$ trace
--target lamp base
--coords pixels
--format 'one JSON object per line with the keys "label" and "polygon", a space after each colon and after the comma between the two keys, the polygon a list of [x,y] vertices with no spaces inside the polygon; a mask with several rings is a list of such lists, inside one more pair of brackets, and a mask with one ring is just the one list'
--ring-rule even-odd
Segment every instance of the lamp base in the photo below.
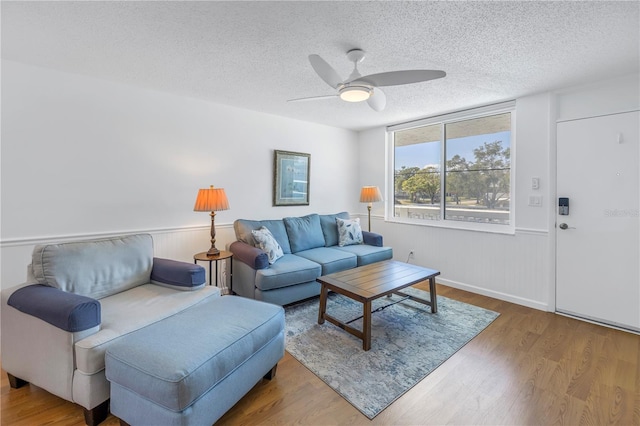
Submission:
{"label": "lamp base", "polygon": [[220,254],[220,251],[215,247],[211,247],[207,252],[207,256],[214,257],[212,256],[216,256]]}

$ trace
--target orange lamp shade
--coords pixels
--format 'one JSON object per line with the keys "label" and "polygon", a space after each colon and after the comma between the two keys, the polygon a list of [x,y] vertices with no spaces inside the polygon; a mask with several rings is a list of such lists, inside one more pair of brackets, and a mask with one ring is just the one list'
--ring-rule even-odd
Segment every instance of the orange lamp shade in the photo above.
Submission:
{"label": "orange lamp shade", "polygon": [[228,200],[225,192],[223,188],[215,188],[212,184],[208,189],[200,189],[198,193],[194,208],[194,211],[214,211],[229,210],[229,205]]}
{"label": "orange lamp shade", "polygon": [[377,186],[364,186],[361,190],[360,198],[360,202],[364,202],[369,203],[382,201],[382,196],[380,191]]}

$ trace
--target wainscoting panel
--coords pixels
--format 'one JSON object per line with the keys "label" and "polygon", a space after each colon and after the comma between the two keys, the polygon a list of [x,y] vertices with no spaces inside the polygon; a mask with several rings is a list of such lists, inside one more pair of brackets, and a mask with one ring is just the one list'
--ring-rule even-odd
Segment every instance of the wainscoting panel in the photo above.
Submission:
{"label": "wainscoting panel", "polygon": [[[549,299],[550,287],[554,284],[549,282],[548,234],[545,230],[517,229],[515,235],[500,234],[387,222],[380,217],[372,217],[372,231],[383,234],[385,245],[393,247],[395,259],[441,270],[441,276],[437,279],[442,284],[495,298],[546,311],[554,311]],[[409,260],[408,253],[414,250],[414,258]]]}
{"label": "wainscoting panel", "polygon": [[[31,260],[31,254],[35,245],[92,239],[107,238],[111,236],[139,233],[148,233],[152,235],[154,243],[154,256],[183,261],[192,263],[194,254],[208,250],[210,246],[210,226],[202,226],[157,230],[144,230],[83,235],[34,238],[19,240],[4,241],[0,243],[0,285],[2,289],[14,286],[25,282],[27,267]],[[235,240],[235,236],[232,224],[216,224],[216,247],[222,250]],[[219,286],[228,286],[226,268],[219,267]],[[211,282],[208,273],[208,263],[200,262],[207,272],[207,282]]]}
{"label": "wainscoting panel", "polygon": [[[385,245],[393,247],[395,260],[407,261],[409,251],[414,249],[414,258],[408,261],[422,266],[436,268],[442,273],[438,281],[449,286],[538,309],[553,311],[549,298],[550,291],[548,245],[547,231],[516,229],[516,235],[497,234],[385,222],[382,217],[372,216],[372,231],[383,234]],[[161,230],[139,230],[153,235],[155,256],[191,262],[195,253],[206,251],[210,246],[210,228],[206,226]],[[118,233],[91,235],[50,237],[39,239],[5,241],[0,244],[1,268],[1,287],[6,288],[24,282],[33,247],[37,244],[107,237]],[[216,247],[224,250],[235,238],[232,224],[216,224]],[[220,267],[218,280],[221,286],[228,286],[229,277],[225,267]],[[207,262],[199,262],[204,266],[208,273]],[[128,231],[119,234],[130,234],[135,232]],[[367,220],[364,214],[360,220]]]}

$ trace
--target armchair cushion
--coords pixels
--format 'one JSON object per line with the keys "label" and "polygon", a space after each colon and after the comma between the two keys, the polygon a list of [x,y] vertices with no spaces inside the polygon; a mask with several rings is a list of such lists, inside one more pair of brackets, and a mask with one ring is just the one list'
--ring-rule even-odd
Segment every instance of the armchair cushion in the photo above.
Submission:
{"label": "armchair cushion", "polygon": [[234,253],[234,258],[246,264],[252,268],[257,270],[267,268],[269,265],[269,260],[267,255],[265,252],[258,248],[241,241],[236,241],[229,246],[229,250]]}
{"label": "armchair cushion", "polygon": [[221,297],[219,288],[207,285],[197,291],[177,291],[171,288],[149,283],[105,298],[100,300],[102,312],[102,322],[100,326],[100,330],[83,338],[75,343],[75,365],[81,376],[90,376],[103,370],[105,366],[105,352],[111,343],[128,334],[176,314],[205,301]]}
{"label": "armchair cushion", "polygon": [[153,260],[153,242],[150,234],[139,234],[105,239],[41,245],[35,247],[32,256],[31,272],[39,284],[45,284],[65,291],[98,299],[149,283]]}
{"label": "armchair cushion", "polygon": [[12,293],[8,300],[7,304],[22,312],[36,317],[56,327],[69,332],[76,332],[86,330],[101,324],[101,305],[97,300],[84,296],[67,292],[45,285],[36,284],[23,287]]}
{"label": "armchair cushion", "polygon": [[151,273],[151,280],[154,284],[158,284],[181,290],[192,290],[200,288],[205,285],[206,279],[205,271],[203,267],[195,264],[160,258],[153,258],[153,267]]}

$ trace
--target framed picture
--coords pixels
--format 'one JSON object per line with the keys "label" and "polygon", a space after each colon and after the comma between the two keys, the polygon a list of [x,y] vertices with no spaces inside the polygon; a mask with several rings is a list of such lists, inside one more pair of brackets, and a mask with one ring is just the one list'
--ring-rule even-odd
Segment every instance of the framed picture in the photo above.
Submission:
{"label": "framed picture", "polygon": [[310,154],[282,151],[275,150],[274,163],[273,206],[288,206],[309,205],[309,188],[310,166]]}

